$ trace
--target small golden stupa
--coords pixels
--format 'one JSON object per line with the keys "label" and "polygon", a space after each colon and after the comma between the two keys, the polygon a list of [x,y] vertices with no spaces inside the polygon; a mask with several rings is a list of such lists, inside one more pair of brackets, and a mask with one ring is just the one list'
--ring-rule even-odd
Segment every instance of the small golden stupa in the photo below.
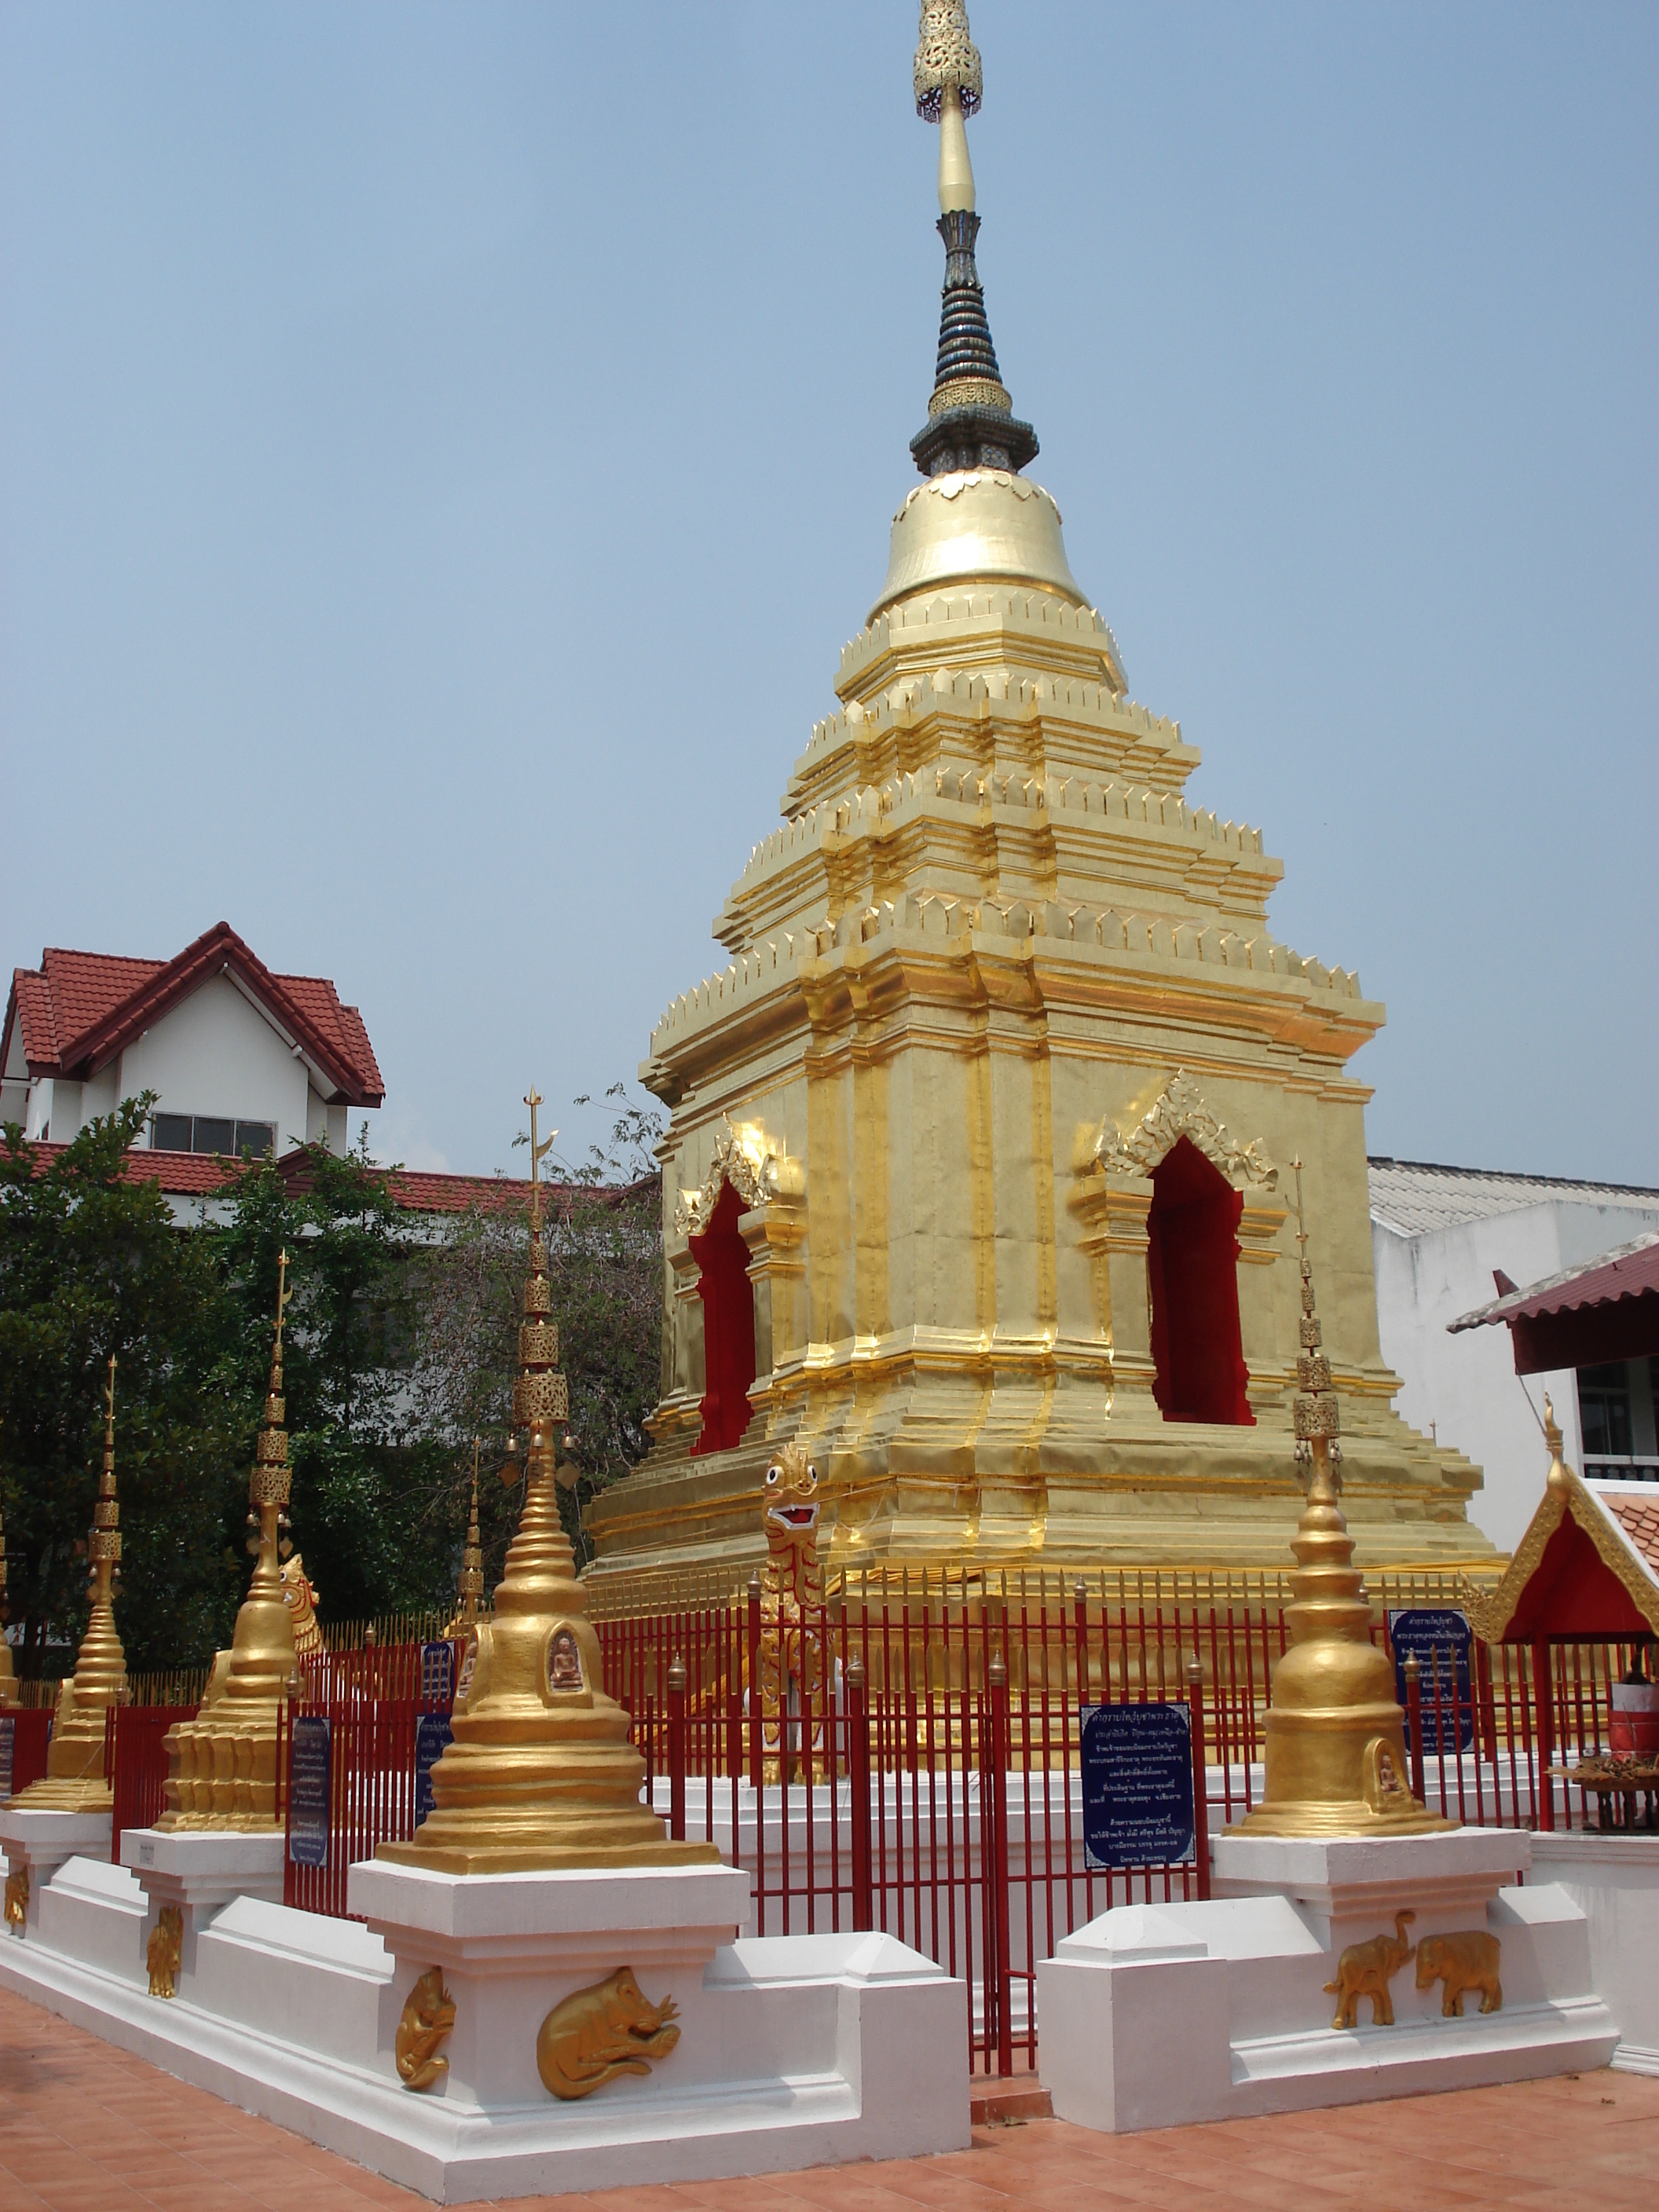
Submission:
{"label": "small golden stupa", "polygon": [[46,1775],[10,1801],[30,1810],[95,1813],[111,1810],[113,1793],[103,1771],[106,1716],[111,1708],[126,1702],[130,1693],[124,1650],[112,1616],[112,1594],[122,1551],[114,1469],[114,1411],[116,1357],[110,1355],[106,1390],[106,1429],[99,1492],[88,1547],[92,1601],[91,1615],[79,1649],[74,1675],[63,1682],[52,1724]]}
{"label": "small golden stupa", "polygon": [[1393,1666],[1385,1652],[1370,1641],[1370,1607],[1340,1504],[1340,1415],[1316,1312],[1302,1204],[1300,1156],[1293,1161],[1301,1276],[1300,1352],[1294,1413],[1297,1457],[1311,1468],[1305,1504],[1291,1548],[1297,1562],[1285,1615],[1291,1641],[1273,1674],[1271,1704],[1265,1723],[1265,1779],[1262,1802],[1242,1823],[1243,1832],[1273,1836],[1407,1835],[1446,1830],[1455,1825],[1429,1813],[1409,1789],[1401,1710],[1395,1698]]}
{"label": "small golden stupa", "polygon": [[535,1115],[542,1099],[530,1093],[532,1169],[530,1271],[525,1287],[513,1419],[526,1432],[526,1498],[489,1620],[475,1626],[453,1717],[453,1739],[431,1773],[434,1808],[409,1842],[380,1844],[379,1859],[459,1875],[600,1867],[714,1863],[720,1856],[713,1843],[671,1842],[663,1821],[640,1801],[645,1761],[629,1741],[629,1715],[602,1691],[601,1653],[557,1508],[555,1434],[568,1419],[568,1385],[556,1369],[558,1350],[543,1229],[538,1168],[553,1138],[538,1142]]}
{"label": "small golden stupa", "polygon": [[232,1646],[216,1656],[202,1705],[195,1719],[173,1728],[166,1739],[169,1762],[163,1814],[155,1825],[159,1830],[262,1830],[276,1826],[278,1708],[299,1668],[291,1611],[285,1595],[278,1553],[284,1544],[290,1488],[282,1364],[282,1335],[286,1309],[291,1299],[285,1250],[280,1255],[277,1303],[269,1387],[250,1480],[249,1547],[258,1554],[249,1590],[237,1617]]}
{"label": "small golden stupa", "polygon": [[9,1645],[3,1634],[7,1609],[7,1573],[3,1505],[4,1501],[0,1497],[0,1710],[17,1705],[20,1694]]}

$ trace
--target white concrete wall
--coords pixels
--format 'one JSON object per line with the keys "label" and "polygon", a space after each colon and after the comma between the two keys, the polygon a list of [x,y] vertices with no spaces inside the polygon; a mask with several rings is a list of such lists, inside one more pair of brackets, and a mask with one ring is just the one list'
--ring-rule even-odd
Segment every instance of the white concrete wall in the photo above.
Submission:
{"label": "white concrete wall", "polygon": [[305,1139],[307,1126],[308,1070],[264,1016],[225,975],[216,975],[161,1018],[120,1055],[116,1097],[122,1099],[149,1088],[159,1093],[157,1111],[266,1121],[275,1123],[278,1153]]}
{"label": "white concrete wall", "polygon": [[1461,1450],[1484,1469],[1485,1485],[1471,1502],[1471,1516],[1496,1545],[1508,1551],[1519,1540],[1542,1494],[1548,1459],[1531,1405],[1540,1410],[1547,1389],[1564,1432],[1564,1451],[1570,1464],[1582,1468],[1583,1450],[1572,1370],[1521,1378],[1515,1374],[1510,1331],[1498,1326],[1449,1335],[1449,1322],[1497,1297],[1492,1271],[1501,1267],[1519,1287],[1553,1275],[1659,1226],[1659,1210],[1553,1200],[1411,1238],[1372,1222],[1379,1328],[1383,1361],[1402,1378],[1395,1407],[1412,1425]]}

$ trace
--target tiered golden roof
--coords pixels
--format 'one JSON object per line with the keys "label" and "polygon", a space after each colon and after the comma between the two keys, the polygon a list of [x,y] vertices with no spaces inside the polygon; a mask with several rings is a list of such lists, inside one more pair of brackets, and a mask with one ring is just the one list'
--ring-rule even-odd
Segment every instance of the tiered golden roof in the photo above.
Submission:
{"label": "tiered golden roof", "polygon": [[528,1276],[525,1286],[513,1418],[525,1431],[526,1499],[489,1620],[474,1626],[452,1718],[453,1738],[431,1773],[434,1809],[409,1842],[380,1844],[379,1858],[458,1875],[605,1866],[712,1863],[719,1858],[714,1844],[670,1842],[663,1821],[640,1802],[645,1761],[629,1741],[629,1717],[602,1688],[602,1656],[559,1514],[555,1474],[556,1435],[568,1419],[568,1385],[560,1373],[541,1208],[539,1165],[553,1139],[538,1139],[536,1116],[542,1098],[533,1091],[526,1099],[531,1115],[532,1191]]}
{"label": "tiered golden roof", "polygon": [[1402,1835],[1443,1830],[1454,1825],[1429,1812],[1410,1792],[1401,1710],[1395,1698],[1393,1664],[1370,1638],[1370,1606],[1340,1505],[1340,1413],[1316,1310],[1302,1206],[1302,1161],[1294,1159],[1302,1307],[1295,1419],[1297,1455],[1310,1470],[1305,1504],[1291,1547],[1297,1564],[1285,1617],[1291,1643],[1273,1674],[1271,1706],[1264,1724],[1265,1778],[1262,1802],[1242,1824],[1249,1832],[1274,1836]]}
{"label": "tiered golden roof", "polygon": [[106,1715],[111,1708],[128,1701],[129,1687],[124,1650],[112,1614],[112,1584],[119,1574],[121,1544],[114,1456],[115,1354],[110,1355],[106,1390],[106,1426],[99,1491],[88,1544],[91,1610],[72,1677],[63,1681],[54,1717],[46,1775],[12,1801],[32,1810],[100,1812],[111,1808],[113,1793],[104,1772]]}
{"label": "tiered golden roof", "polygon": [[280,1254],[276,1310],[268,1389],[250,1478],[249,1547],[257,1556],[248,1592],[238,1614],[232,1646],[216,1656],[204,1699],[195,1718],[168,1732],[169,1767],[161,1829],[262,1830],[276,1824],[278,1710],[299,1670],[290,1608],[285,1600],[279,1554],[286,1540],[290,1487],[283,1389],[282,1338],[286,1310],[292,1298],[286,1251]]}

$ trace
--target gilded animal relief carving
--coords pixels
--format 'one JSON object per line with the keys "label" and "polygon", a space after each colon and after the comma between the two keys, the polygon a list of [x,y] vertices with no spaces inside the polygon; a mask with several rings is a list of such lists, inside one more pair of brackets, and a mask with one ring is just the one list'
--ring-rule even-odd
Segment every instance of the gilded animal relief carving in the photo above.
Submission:
{"label": "gilded animal relief carving", "polygon": [[1340,1955],[1336,1980],[1323,1986],[1327,1994],[1338,1994],[1339,2002],[1332,2027],[1340,2030],[1357,2027],[1357,2007],[1362,1996],[1371,1998],[1373,2025],[1395,2025],[1389,1982],[1413,1957],[1413,1948],[1406,1937],[1406,1925],[1414,1920],[1415,1913],[1407,1911],[1395,1913],[1395,1936],[1381,1936],[1348,1947]]}
{"label": "gilded animal relief carving", "polygon": [[25,1863],[7,1874],[4,1893],[4,1917],[6,1924],[21,1936],[26,1921],[29,1894],[28,1867]]}
{"label": "gilded animal relief carving", "polygon": [[1484,1930],[1471,1930],[1423,1938],[1417,1948],[1416,1987],[1420,1990],[1431,1988],[1437,1980],[1443,1982],[1443,2016],[1462,2018],[1462,1998],[1466,1992],[1479,1991],[1481,1996],[1480,2012],[1488,2014],[1502,2008],[1503,1997],[1499,1976],[1500,1940]]}
{"label": "gilded animal relief carving", "polygon": [[440,1968],[428,1969],[418,1978],[404,2008],[394,2036],[394,2056],[398,2075],[405,2086],[415,2092],[430,2089],[447,2075],[450,2064],[447,2057],[438,2054],[438,2047],[453,2030],[456,2015],[454,2002],[444,1985]]}
{"label": "gilded animal relief carving", "polygon": [[565,2101],[583,2098],[619,2074],[647,2075],[650,2063],[666,2058],[679,2039],[676,2008],[671,1996],[654,2006],[643,1996],[632,1970],[624,1966],[602,1983],[579,1990],[564,1998],[544,2020],[537,2040],[537,2064],[542,2081],[550,2092]]}
{"label": "gilded animal relief carving", "polygon": [[182,1950],[182,1909],[176,1905],[161,1907],[155,1927],[149,1935],[146,1950],[146,1960],[149,1996],[171,2001],[175,1994],[175,1980],[180,1967]]}

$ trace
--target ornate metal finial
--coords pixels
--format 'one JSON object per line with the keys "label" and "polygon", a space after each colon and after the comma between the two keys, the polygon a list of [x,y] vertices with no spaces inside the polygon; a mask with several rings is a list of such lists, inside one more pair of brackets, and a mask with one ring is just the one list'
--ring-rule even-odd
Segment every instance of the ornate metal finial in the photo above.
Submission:
{"label": "ornate metal finial", "polygon": [[0,1511],[0,1708],[16,1703],[18,1693],[9,1644],[3,1633],[8,1613],[6,1555],[3,1511]]}
{"label": "ornate metal finial", "polygon": [[539,1164],[550,1150],[558,1133],[556,1129],[550,1133],[548,1139],[538,1143],[537,1131],[537,1109],[544,1100],[532,1084],[532,1091],[525,1096],[524,1102],[529,1109],[531,1118],[531,1222],[532,1235],[538,1235],[542,1225],[539,1176]]}
{"label": "ornate metal finial", "polygon": [[283,1389],[282,1367],[282,1342],[286,1311],[294,1297],[294,1289],[287,1284],[287,1255],[285,1249],[279,1252],[278,1267],[279,1275],[269,1392],[279,1396]]}
{"label": "ornate metal finial", "polygon": [[95,1605],[109,1604],[112,1581],[119,1580],[121,1547],[114,1467],[114,1419],[117,1356],[112,1352],[107,1363],[107,1379],[103,1391],[106,1401],[106,1426],[98,1498],[94,1507],[94,1520],[88,1540],[89,1579]]}
{"label": "ornate metal finial", "polygon": [[1332,1388],[1328,1360],[1322,1350],[1322,1331],[1317,1316],[1303,1204],[1302,1164],[1299,1154],[1292,1160],[1301,1283],[1301,1306],[1297,1369],[1298,1392],[1295,1402],[1295,1456],[1299,1464],[1316,1463],[1316,1473],[1322,1478],[1328,1472],[1331,1497],[1340,1496],[1340,1408]]}
{"label": "ornate metal finial", "polygon": [[482,1550],[478,1515],[478,1478],[481,1438],[475,1436],[470,1513],[458,1583],[456,1608],[447,1633],[453,1636],[477,1624],[483,1583]]}
{"label": "ornate metal finial", "polygon": [[288,1260],[285,1248],[278,1255],[278,1280],[269,1386],[250,1479],[246,1550],[260,1562],[260,1570],[280,1579],[279,1558],[291,1551],[288,1511],[291,1480],[288,1462],[283,1362],[283,1336],[287,1310],[295,1292],[288,1280]]}
{"label": "ornate metal finial", "polygon": [[947,254],[934,386],[927,424],[909,443],[917,467],[927,477],[981,467],[1018,471],[1036,457],[1039,443],[1030,425],[1014,419],[991,336],[974,253],[980,225],[963,120],[981,103],[981,59],[969,35],[966,9],[960,0],[924,0],[913,78],[919,114],[940,125],[939,226]]}
{"label": "ornate metal finial", "polygon": [[957,92],[963,115],[971,116],[980,106],[982,96],[981,58],[970,37],[967,10],[962,0],[922,0],[920,13],[919,40],[912,73],[917,113],[927,121],[939,123],[947,88]]}

